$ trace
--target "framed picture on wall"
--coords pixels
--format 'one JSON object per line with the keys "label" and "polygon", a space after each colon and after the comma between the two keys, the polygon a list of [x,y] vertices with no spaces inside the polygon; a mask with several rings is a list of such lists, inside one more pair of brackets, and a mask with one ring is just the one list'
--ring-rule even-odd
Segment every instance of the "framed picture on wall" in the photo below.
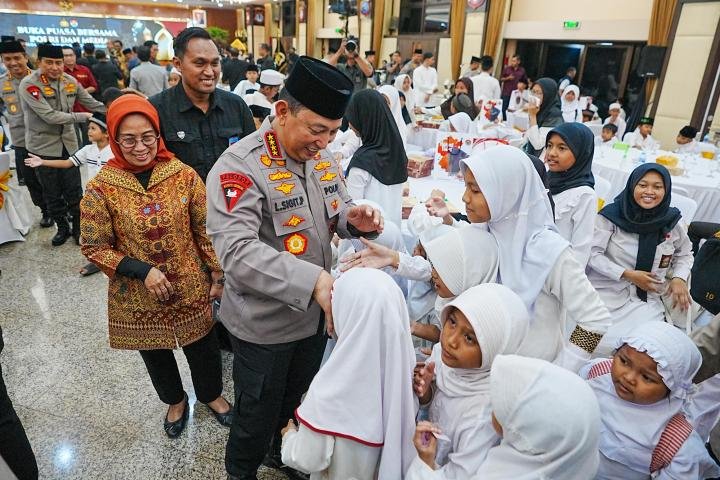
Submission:
{"label": "framed picture on wall", "polygon": [[264,26],[265,24],[265,8],[261,6],[262,7],[255,7],[254,9],[253,20],[253,24],[259,26]]}
{"label": "framed picture on wall", "polygon": [[206,28],[207,26],[207,15],[205,10],[199,9],[192,10],[193,25],[197,27]]}

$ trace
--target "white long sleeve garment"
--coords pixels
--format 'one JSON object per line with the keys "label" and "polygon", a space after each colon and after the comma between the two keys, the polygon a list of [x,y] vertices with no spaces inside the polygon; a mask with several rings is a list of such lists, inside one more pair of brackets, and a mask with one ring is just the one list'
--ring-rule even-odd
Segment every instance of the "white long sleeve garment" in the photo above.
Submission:
{"label": "white long sleeve garment", "polygon": [[476,103],[482,100],[498,99],[501,98],[501,90],[499,80],[490,75],[486,72],[483,72],[471,78],[473,84],[474,102]]}
{"label": "white long sleeve garment", "polygon": [[609,314],[595,290],[586,277],[584,269],[577,261],[572,250],[568,248],[561,253],[547,278],[535,304],[535,309],[528,334],[518,353],[519,355],[543,359],[549,361],[557,360],[561,354],[569,354],[577,368],[570,368],[569,364],[563,365],[576,371],[590,358],[590,354],[569,344],[569,337],[576,325],[589,332],[604,334],[611,323]]}
{"label": "white long sleeve garment", "polygon": [[426,97],[433,94],[438,85],[437,70],[433,67],[427,67],[423,65],[419,65],[413,72],[413,86],[416,98],[416,105],[421,107],[426,105]]}
{"label": "white long sleeve garment", "polygon": [[282,460],[285,465],[300,471],[311,474],[311,480],[345,480],[349,479],[366,480],[374,480],[381,451],[381,448],[367,446],[351,440],[315,432],[301,424],[298,431],[287,431],[282,440]]}
{"label": "white long sleeve garment", "polygon": [[616,135],[617,139],[622,139],[626,129],[626,122],[619,115],[616,120],[612,122],[612,117],[607,117],[603,123],[604,126],[609,123],[613,123],[618,128]]}
{"label": "white long sleeve garment", "polygon": [[430,281],[432,267],[429,261],[420,256],[412,256],[404,252],[399,252],[399,264],[396,270],[396,275],[401,276],[414,281]]}
{"label": "white long sleeve garment", "polygon": [[392,221],[399,227],[401,226],[402,214],[402,196],[403,184],[385,185],[375,178],[368,172],[359,168],[352,168],[350,171],[346,180],[346,187],[349,195],[355,200],[364,199],[370,200],[379,204],[383,209],[386,214],[386,221]]}
{"label": "white long sleeve garment", "polygon": [[657,148],[660,144],[650,135],[644,138],[642,136],[637,129],[633,132],[626,133],[623,139],[624,143],[628,144],[632,148],[644,149],[648,149]]}
{"label": "white long sleeve garment", "polygon": [[592,188],[587,186],[582,186],[566,190],[552,197],[555,204],[555,223],[561,236],[569,241],[578,262],[582,267],[586,266],[589,260],[595,225],[595,218],[597,210],[597,196]]}
{"label": "white long sleeve garment", "polygon": [[[595,230],[590,259],[588,263],[588,277],[610,311],[614,313],[629,302],[643,302],[637,297],[635,285],[621,278],[625,270],[635,270],[639,241],[639,234],[630,233],[622,230],[605,217],[597,214],[595,222]],[[663,293],[667,285],[666,276],[670,270],[673,276],[687,281],[693,264],[692,245],[681,220],[667,235],[665,241],[657,246],[652,271],[664,284],[660,289]],[[648,305],[652,299],[659,301],[661,294],[648,292]],[[660,310],[662,305],[658,303]]]}
{"label": "white long sleeve garment", "polygon": [[524,134],[525,138],[530,142],[534,149],[538,150],[542,150],[545,146],[546,140],[548,133],[555,127],[539,127],[535,125],[529,128]]}

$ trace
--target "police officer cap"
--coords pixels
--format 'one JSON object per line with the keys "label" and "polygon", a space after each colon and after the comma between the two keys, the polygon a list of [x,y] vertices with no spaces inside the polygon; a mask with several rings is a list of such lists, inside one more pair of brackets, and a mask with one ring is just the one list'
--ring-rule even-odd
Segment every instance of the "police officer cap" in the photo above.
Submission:
{"label": "police officer cap", "polygon": [[38,59],[44,58],[57,59],[63,59],[63,54],[62,47],[53,45],[49,43],[38,44],[38,49],[37,53]]}
{"label": "police officer cap", "polygon": [[320,60],[305,56],[301,56],[286,80],[285,87],[289,94],[310,110],[328,119],[341,119],[344,114],[353,92],[353,84],[351,80],[336,68]]}
{"label": "police officer cap", "polygon": [[261,85],[274,86],[281,86],[285,76],[275,70],[271,69],[265,69],[260,74],[259,82]]}
{"label": "police officer cap", "polygon": [[19,41],[13,40],[8,41],[4,40],[4,41],[0,42],[0,54],[19,53],[25,53],[24,49]]}

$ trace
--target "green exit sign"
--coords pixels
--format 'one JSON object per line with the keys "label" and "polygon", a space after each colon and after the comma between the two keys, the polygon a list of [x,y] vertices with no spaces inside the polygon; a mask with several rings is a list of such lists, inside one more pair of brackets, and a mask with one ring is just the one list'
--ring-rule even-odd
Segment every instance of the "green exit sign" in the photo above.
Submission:
{"label": "green exit sign", "polygon": [[563,24],[563,28],[566,29],[579,29],[580,27],[580,22],[578,21],[564,21]]}

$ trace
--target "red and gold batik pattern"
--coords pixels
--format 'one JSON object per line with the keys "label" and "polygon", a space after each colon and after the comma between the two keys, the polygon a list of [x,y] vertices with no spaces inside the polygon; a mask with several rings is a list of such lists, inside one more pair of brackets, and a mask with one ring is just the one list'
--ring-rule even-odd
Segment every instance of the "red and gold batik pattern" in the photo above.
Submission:
{"label": "red and gold batik pattern", "polygon": [[[81,252],[109,276],[108,301],[109,339],[111,348],[138,350],[168,348],[190,344],[209,333],[213,325],[208,295],[211,283],[209,272],[221,269],[205,229],[206,217],[205,185],[193,169],[175,159],[157,163],[146,191],[132,173],[106,166],[89,182],[81,204]],[[166,302],[160,302],[144,285],[143,281],[115,274],[116,267],[126,255],[150,264],[162,271],[173,286],[176,293]]]}

